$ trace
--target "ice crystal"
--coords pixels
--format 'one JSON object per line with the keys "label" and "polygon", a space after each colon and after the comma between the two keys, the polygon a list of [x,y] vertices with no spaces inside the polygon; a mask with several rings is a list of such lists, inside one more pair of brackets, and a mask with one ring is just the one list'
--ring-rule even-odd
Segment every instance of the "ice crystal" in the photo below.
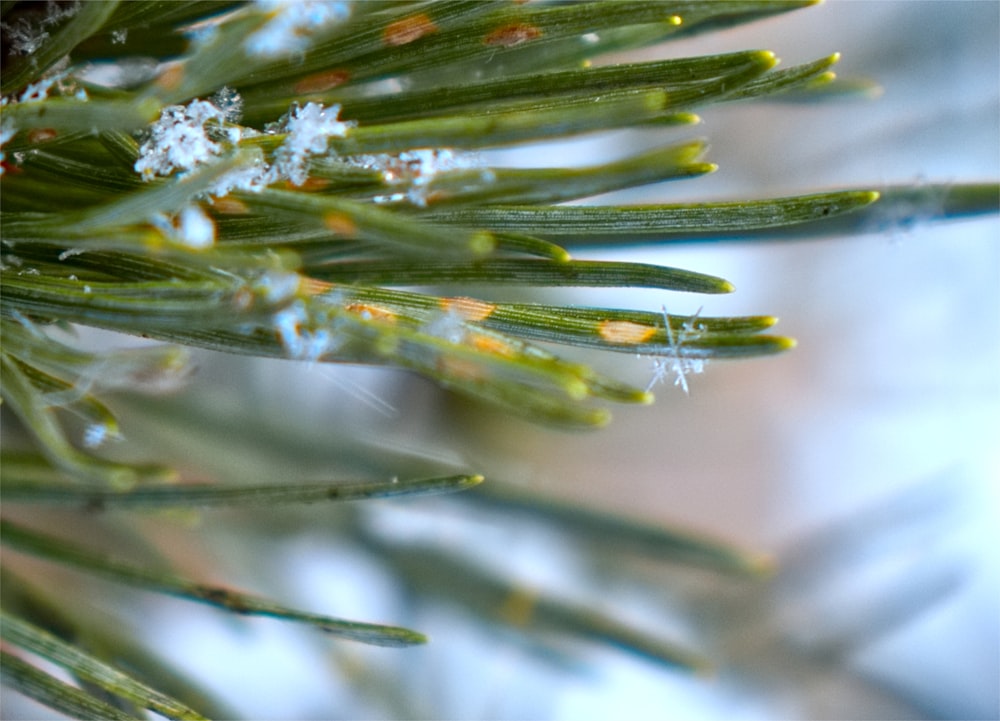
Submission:
{"label": "ice crystal", "polygon": [[19,17],[12,23],[0,23],[8,53],[27,56],[36,52],[49,37],[48,29],[75,15],[79,10],[80,6],[78,2],[66,3],[61,3],[50,0],[46,3],[44,15],[31,18],[24,16]]}
{"label": "ice crystal", "polygon": [[64,261],[72,257],[83,254],[86,250],[86,248],[82,248],[74,247],[75,248],[70,248],[61,252],[57,257],[59,261]]}
{"label": "ice crystal", "polygon": [[68,3],[55,0],[47,0],[46,5],[46,13],[44,18],[41,23],[46,26],[53,26],[76,15],[79,11],[81,6],[79,0],[74,0]]}
{"label": "ice crystal", "polygon": [[224,86],[211,97],[211,103],[222,112],[224,119],[229,122],[234,123],[239,122],[242,116],[243,106],[243,100],[237,91],[227,86]]}
{"label": "ice crystal", "polygon": [[4,32],[5,38],[9,53],[20,55],[31,55],[40,47],[49,36],[48,32],[44,30],[41,24],[35,24],[25,17],[20,17],[14,22],[0,24]]}

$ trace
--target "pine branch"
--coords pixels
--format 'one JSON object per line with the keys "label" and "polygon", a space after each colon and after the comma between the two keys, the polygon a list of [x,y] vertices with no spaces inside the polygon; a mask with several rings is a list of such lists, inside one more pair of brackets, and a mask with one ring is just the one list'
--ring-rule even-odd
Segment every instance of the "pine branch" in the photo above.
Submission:
{"label": "pine branch", "polygon": [[[244,613],[301,622],[342,639],[397,646],[424,642],[416,630],[327,617],[104,556],[67,536],[30,530],[41,507],[66,515],[109,510],[90,520],[96,528],[142,534],[137,512],[231,507],[242,512],[320,501],[356,501],[467,490],[483,479],[464,468],[425,470],[435,449],[396,455],[387,438],[356,440],[351,428],[324,429],[323,442],[359,472],[348,482],[314,482],[255,471],[231,485],[198,473],[198,464],[238,463],[226,449],[234,421],[218,408],[204,422],[158,398],[146,401],[143,412],[214,456],[143,462],[128,444],[110,449],[138,419],[119,414],[120,395],[177,389],[190,376],[191,348],[311,364],[346,363],[411,370],[448,390],[534,422],[581,429],[607,424],[613,404],[649,404],[656,379],[700,368],[705,361],[766,356],[792,349],[794,340],[770,333],[775,316],[710,317],[669,315],[664,307],[620,309],[541,302],[532,289],[641,287],[661,291],[722,294],[734,290],[729,280],[686,269],[571,257],[575,248],[661,242],[787,239],[870,232],[888,226],[997,212],[998,182],[847,188],[777,198],[721,199],[635,206],[563,205],[607,192],[705,175],[717,169],[705,139],[677,141],[605,162],[562,167],[490,167],[477,152],[609,131],[686,128],[719,103],[822,100],[872,91],[865,79],[834,79],[838,53],[779,70],[774,53],[760,49],[627,63],[608,62],[612,54],[739,25],[809,6],[810,0],[633,0],[529,3],[459,0],[436,2],[133,2],[36,3],[4,1],[2,10],[0,319],[4,429],[2,542],[15,552],[128,585]],[[711,666],[704,655],[573,600],[529,591],[521,583],[459,560],[453,549],[406,547],[369,529],[357,504],[338,505],[338,537],[365,547],[423,597],[444,597],[535,641],[550,634],[589,639],[686,671]],[[127,676],[75,637],[56,633],[68,616],[39,613],[38,598],[17,581],[4,583],[4,683],[72,718],[134,718],[147,708],[172,719],[202,717],[165,690],[172,677],[155,659],[95,631],[133,661]],[[538,520],[581,546],[613,540],[636,552],[728,578],[760,575],[760,559],[718,541],[499,486],[467,494],[468,505]],[[643,389],[592,368],[576,349],[652,356],[655,382]],[[139,350],[85,350],[62,333],[75,327],[111,330],[163,343]],[[280,446],[295,461],[317,452],[268,428],[256,414],[240,421],[251,444]],[[33,654],[70,670],[80,687],[56,679],[33,660]],[[388,481],[389,455],[415,480]],[[82,613],[72,624],[94,629],[94,619]]]}

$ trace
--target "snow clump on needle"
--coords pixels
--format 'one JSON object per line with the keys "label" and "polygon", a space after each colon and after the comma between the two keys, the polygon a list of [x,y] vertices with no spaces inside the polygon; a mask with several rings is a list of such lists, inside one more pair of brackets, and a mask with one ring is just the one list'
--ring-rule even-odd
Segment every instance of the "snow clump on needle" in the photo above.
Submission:
{"label": "snow clump on needle", "polygon": [[311,102],[301,108],[295,105],[284,119],[280,127],[287,133],[286,139],[275,153],[275,163],[273,169],[279,178],[286,178],[298,187],[307,180],[309,156],[326,152],[328,142],[331,137],[344,137],[349,129],[351,124],[338,120],[340,106],[336,105],[326,108],[319,104]]}
{"label": "snow clump on needle", "polygon": [[348,163],[361,167],[379,171],[387,184],[406,187],[406,191],[373,197],[374,202],[382,204],[406,201],[418,207],[427,207],[430,185],[438,175],[457,170],[481,168],[480,182],[492,182],[494,178],[491,171],[482,167],[481,157],[473,153],[458,153],[448,148],[423,148],[404,151],[396,155],[384,154],[354,156],[346,159]]}
{"label": "snow clump on needle", "polygon": [[267,58],[300,54],[307,51],[312,35],[329,25],[346,20],[350,14],[350,4],[339,0],[257,0],[256,6],[272,16],[261,28],[246,39],[244,47],[248,55]]}
{"label": "snow clump on needle", "polygon": [[[227,122],[240,112],[243,103],[234,91],[224,89],[213,98],[217,103],[196,99],[185,106],[177,105],[164,108],[159,119],[152,124],[134,167],[145,181],[157,176],[183,175],[199,167],[216,162],[224,154],[237,148],[242,137],[256,135],[257,131]],[[273,155],[273,163],[267,163],[260,152],[247,152],[248,160],[222,175],[206,194],[220,199],[233,191],[258,192],[277,181],[286,180],[299,187],[308,179],[309,157],[327,152],[329,138],[346,136],[352,124],[338,120],[340,105],[326,107],[317,103],[309,103],[302,108],[295,104],[287,115],[267,129],[269,133],[284,134],[285,138]],[[174,219],[160,214],[149,219],[168,239],[195,249],[207,248],[215,243],[215,227],[213,221],[198,204],[185,206]]]}
{"label": "snow clump on needle", "polygon": [[[227,123],[242,107],[241,99],[231,90],[214,98],[224,107],[205,100],[194,100],[185,106],[175,105],[164,108],[159,119],[151,125],[147,140],[140,146],[140,155],[133,168],[146,180],[176,173],[183,174],[205,164],[214,162],[227,150],[236,146],[242,138],[258,134],[254,130]],[[280,180],[287,180],[299,187],[308,178],[308,161],[311,156],[326,153],[330,137],[345,137],[353,123],[338,120],[340,105],[327,107],[311,102],[302,107],[295,105],[279,122],[266,129],[269,133],[286,135],[283,142],[273,154],[273,163],[269,164],[259,155],[227,173],[211,188],[210,195],[223,197],[233,190],[256,192]]]}

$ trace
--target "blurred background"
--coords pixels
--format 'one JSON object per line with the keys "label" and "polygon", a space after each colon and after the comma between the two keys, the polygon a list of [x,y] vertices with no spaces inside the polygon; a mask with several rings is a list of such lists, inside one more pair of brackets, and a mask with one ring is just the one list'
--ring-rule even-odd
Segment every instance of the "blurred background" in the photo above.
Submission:
{"label": "blurred background", "polygon": [[[233,451],[220,475],[282,473],[289,460],[240,443],[239,432],[263,420],[306,443],[310,434],[340,460],[347,454],[332,438],[348,427],[359,442],[386,446],[385,468],[414,453],[428,469],[459,468],[636,519],[690,529],[772,558],[778,570],[763,582],[734,581],[618,556],[614,546],[583,546],[543,523],[443,501],[378,503],[364,522],[384,537],[451,548],[476,567],[496,569],[529,586],[553,590],[710,656],[715,672],[692,676],[611,647],[578,642],[550,643],[484,621],[467,607],[416,600],[372,550],[349,540],[325,508],[240,517],[225,511],[198,519],[158,519],[164,537],[204,578],[223,577],[231,584],[334,615],[407,624],[431,635],[429,646],[401,651],[341,645],[274,621],[234,619],[192,604],[137,595],[122,611],[158,647],[247,718],[661,719],[996,718],[1000,715],[1000,442],[1000,224],[997,217],[947,224],[924,222],[887,218],[862,236],[816,240],[680,245],[580,252],[577,257],[625,257],[721,275],[737,285],[733,295],[707,298],[659,292],[590,291],[560,297],[574,302],[706,315],[773,314],[800,345],[784,356],[729,364],[717,362],[687,377],[688,394],[668,376],[651,408],[618,408],[612,426],[595,434],[546,430],[448,397],[423,381],[389,371],[313,367],[201,355],[192,393],[233,428]],[[833,2],[750,26],[672,43],[644,55],[678,57],[753,48],[774,50],[785,67],[841,51],[840,77],[869,76],[883,88],[880,96],[818,103],[751,103],[709,108],[697,128],[613,135],[498,155],[502,163],[589,164],[649,145],[705,136],[720,170],[711,176],[603,197],[612,202],[663,202],[772,196],[836,188],[988,180],[1000,178],[1000,2]],[[652,358],[594,357],[593,363],[641,386],[653,378]],[[194,464],[203,452],[163,428],[124,422],[129,439],[176,446]],[[45,717],[33,705],[4,699],[3,718]]]}

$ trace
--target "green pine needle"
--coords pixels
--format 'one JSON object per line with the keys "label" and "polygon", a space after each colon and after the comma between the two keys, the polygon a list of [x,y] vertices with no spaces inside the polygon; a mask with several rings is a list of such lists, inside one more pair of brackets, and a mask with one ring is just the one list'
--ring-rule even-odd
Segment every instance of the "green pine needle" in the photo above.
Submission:
{"label": "green pine needle", "polygon": [[283,605],[226,588],[201,584],[164,572],[146,569],[109,558],[66,541],[30,530],[4,520],[0,525],[3,545],[44,559],[101,575],[118,582],[207,604],[240,615],[256,615],[303,623],[335,637],[382,646],[406,646],[426,642],[426,637],[414,631],[398,627],[356,622],[296,610]]}
{"label": "green pine needle", "polygon": [[[202,721],[204,717],[181,703],[144,684],[37,627],[23,620],[4,612],[0,616],[0,636],[7,643],[53,662],[73,673],[76,678],[98,685],[115,695],[137,705],[141,708],[148,708],[170,719],[181,721]],[[14,664],[17,671],[28,678],[39,677],[21,664]]]}

